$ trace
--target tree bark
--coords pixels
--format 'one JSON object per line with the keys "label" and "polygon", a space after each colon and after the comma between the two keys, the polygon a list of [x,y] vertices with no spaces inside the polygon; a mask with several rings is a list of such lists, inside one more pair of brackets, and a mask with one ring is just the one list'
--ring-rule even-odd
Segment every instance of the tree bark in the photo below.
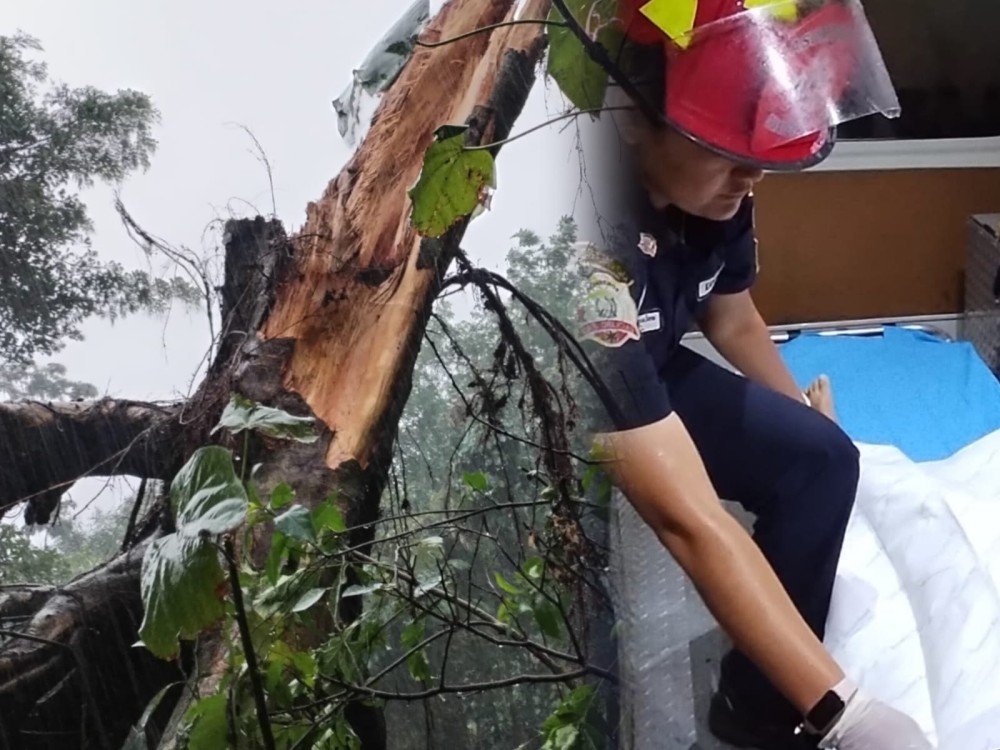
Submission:
{"label": "tree bark", "polygon": [[[226,229],[226,279],[222,291],[224,328],[209,376],[184,408],[184,418],[167,406],[137,412],[134,404],[123,408],[133,419],[131,437],[103,444],[67,470],[48,463],[36,479],[6,480],[14,490],[0,496],[18,498],[69,480],[96,465],[111,468],[124,455],[137,475],[160,477],[205,442],[231,392],[317,420],[321,438],[312,445],[255,441],[252,460],[263,464],[255,478],[263,494],[282,481],[293,485],[298,500],[310,506],[336,491],[354,535],[351,546],[371,543],[390,462],[396,427],[409,393],[416,356],[444,272],[456,254],[468,222],[464,219],[438,240],[421,239],[411,225],[408,187],[417,181],[425,153],[440,125],[467,122],[472,143],[489,144],[506,139],[528,96],[546,40],[543,25],[506,26],[440,47],[418,49],[383,99],[363,145],[318,201],[308,206],[306,225],[288,241],[275,221],[230,222]],[[54,688],[63,704],[79,698],[78,712],[95,700],[93,721],[80,723],[51,748],[118,747],[154,686],[167,684],[171,667],[160,664],[128,703],[107,702],[101,690],[83,696],[83,680],[91,678],[59,643],[78,644],[93,667],[144,658],[128,651],[140,623],[137,550],[73,584],[73,609],[56,592],[31,622],[45,640],[15,640],[0,647],[0,739],[6,748],[33,747],[18,717],[57,724],[57,704],[44,698]],[[515,0],[451,0],[431,23],[423,40],[439,41],[515,18]],[[226,659],[221,639],[208,637],[199,642],[200,694],[213,690]],[[358,703],[349,714],[366,750],[379,750],[387,744],[380,712]],[[76,427],[65,446],[49,453],[53,461],[83,449],[86,438]],[[545,19],[550,0],[528,0],[518,17]],[[100,632],[126,634],[112,639],[89,638],[91,623],[102,623]],[[174,712],[173,726],[185,707],[183,699]],[[13,445],[10,428],[3,424],[6,444]],[[266,550],[268,539],[257,539],[257,552]],[[153,471],[151,454],[166,467]],[[52,415],[63,426],[79,422]],[[35,407],[25,414],[43,416]],[[22,461],[13,453],[11,467]]]}
{"label": "tree bark", "polygon": [[22,502],[28,502],[25,520],[30,524],[46,524],[59,498],[75,481],[85,476],[134,475],[168,480],[181,464],[183,442],[177,419],[182,406],[177,404],[160,405],[123,400],[105,399],[100,401],[58,403],[26,402],[0,405],[0,513]]}
{"label": "tree bark", "polygon": [[0,599],[0,617],[16,612],[31,619],[25,627],[4,631],[6,642],[0,652],[0,747],[24,750],[59,748],[119,748],[133,723],[162,686],[184,678],[177,664],[157,659],[144,649],[132,648],[144,613],[138,587],[144,544],[65,587],[41,597],[28,589]]}

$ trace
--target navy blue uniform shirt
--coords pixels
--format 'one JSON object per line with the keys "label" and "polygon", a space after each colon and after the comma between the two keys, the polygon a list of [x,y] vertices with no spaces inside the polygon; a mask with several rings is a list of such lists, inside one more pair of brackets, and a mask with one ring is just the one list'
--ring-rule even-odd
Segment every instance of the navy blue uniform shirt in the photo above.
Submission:
{"label": "navy blue uniform shirt", "polygon": [[719,222],[691,216],[676,208],[654,209],[645,198],[630,205],[628,219],[601,233],[603,237],[580,243],[583,274],[586,278],[586,296],[578,311],[578,333],[608,390],[602,397],[605,414],[594,426],[598,431],[631,429],[660,421],[672,412],[662,371],[683,337],[705,311],[711,295],[739,293],[751,287],[757,275],[757,255],[752,198],[746,198],[733,218]]}

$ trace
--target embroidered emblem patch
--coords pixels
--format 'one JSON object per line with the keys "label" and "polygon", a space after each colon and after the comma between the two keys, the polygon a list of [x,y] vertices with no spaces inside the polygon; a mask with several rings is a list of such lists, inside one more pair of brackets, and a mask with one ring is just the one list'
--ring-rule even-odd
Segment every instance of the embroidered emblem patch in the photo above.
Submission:
{"label": "embroidered emblem patch", "polygon": [[656,256],[658,248],[656,238],[647,233],[640,233],[640,239],[638,245],[639,249],[646,255],[652,258]]}
{"label": "embroidered emblem patch", "polygon": [[584,293],[577,307],[578,336],[582,340],[590,340],[606,347],[617,348],[632,340],[639,340],[640,335],[637,306],[631,292],[632,281],[624,264],[607,256],[591,243],[576,243],[577,258],[581,274],[586,280]]}

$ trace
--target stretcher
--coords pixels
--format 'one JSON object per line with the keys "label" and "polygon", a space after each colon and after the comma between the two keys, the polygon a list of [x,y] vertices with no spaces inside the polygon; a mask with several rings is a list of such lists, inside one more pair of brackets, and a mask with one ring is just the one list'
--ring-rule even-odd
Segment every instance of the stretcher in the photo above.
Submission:
{"label": "stretcher", "polygon": [[[822,372],[831,376],[840,422],[861,451],[861,481],[840,564],[825,643],[849,674],[872,694],[913,716],[939,750],[997,750],[1000,741],[1000,383],[969,343],[959,340],[959,326],[919,319],[893,322],[859,321],[853,324],[793,326],[773,330],[788,366],[803,387]],[[708,702],[717,682],[718,660],[729,645],[689,581],[622,496],[613,501],[610,576],[618,623],[621,748],[632,750],[715,750],[727,747],[711,737],[705,722]],[[694,335],[685,343],[711,357],[712,353]],[[734,505],[734,513],[749,525],[753,521]]]}

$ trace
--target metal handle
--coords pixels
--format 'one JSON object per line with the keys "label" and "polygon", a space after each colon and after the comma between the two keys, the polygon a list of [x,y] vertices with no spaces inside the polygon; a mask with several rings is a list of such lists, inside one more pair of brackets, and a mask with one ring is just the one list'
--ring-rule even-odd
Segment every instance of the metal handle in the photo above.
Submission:
{"label": "metal handle", "polygon": [[1000,266],[998,266],[996,275],[993,284],[993,292],[995,304],[1000,304]]}

